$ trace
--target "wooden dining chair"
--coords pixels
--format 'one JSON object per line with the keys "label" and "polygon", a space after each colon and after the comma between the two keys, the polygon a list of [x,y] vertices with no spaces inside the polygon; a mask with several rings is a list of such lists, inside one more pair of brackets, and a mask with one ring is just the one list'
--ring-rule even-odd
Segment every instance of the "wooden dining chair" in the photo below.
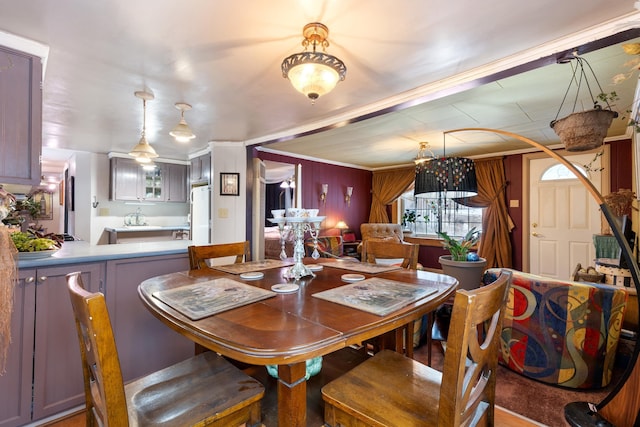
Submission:
{"label": "wooden dining chair", "polygon": [[401,264],[401,268],[417,269],[418,263],[419,245],[417,244],[389,242],[373,240],[368,240],[363,243],[362,254],[362,259],[364,262],[375,263],[379,259],[402,259]]}
{"label": "wooden dining chair", "polygon": [[245,424],[252,427],[261,425],[261,401],[265,389],[261,383],[245,374],[214,352],[203,353],[124,385],[114,337],[103,293],[90,293],[84,289],[80,272],[75,272],[66,276],[78,333],[83,369],[87,426],[143,426],[228,426]]}
{"label": "wooden dining chair", "polygon": [[[418,268],[419,245],[415,244],[386,241],[372,240],[368,240],[363,243],[362,252],[362,261],[370,263],[375,263],[379,260],[400,260],[400,267],[415,270]],[[389,334],[366,342],[367,351],[376,352],[381,347],[386,347],[385,340],[391,339],[397,352],[401,352],[409,357],[413,357],[413,350],[415,342],[414,335],[415,326],[420,327],[421,322],[417,321],[409,323]],[[431,354],[428,348],[428,363],[431,364]],[[430,346],[431,342],[428,336],[426,344]],[[423,320],[429,323],[427,315]]]}
{"label": "wooden dining chair", "polygon": [[221,244],[203,245],[197,246],[193,245],[188,247],[189,260],[190,264],[190,270],[199,269],[210,268],[206,261],[210,259],[236,256],[234,263],[240,263],[250,261],[250,241],[243,241],[245,242],[240,242]]}
{"label": "wooden dining chair", "polygon": [[382,351],[322,388],[322,396],[325,403],[325,425],[333,427],[366,426],[432,426],[493,425],[496,375],[501,325],[511,277],[509,272],[503,271],[492,284],[471,291],[457,290],[455,297],[442,373],[407,357],[389,350]]}

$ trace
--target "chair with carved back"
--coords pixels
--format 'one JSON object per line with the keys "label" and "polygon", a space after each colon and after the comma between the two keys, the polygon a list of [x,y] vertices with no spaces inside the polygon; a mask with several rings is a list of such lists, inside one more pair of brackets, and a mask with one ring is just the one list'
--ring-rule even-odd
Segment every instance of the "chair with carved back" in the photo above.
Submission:
{"label": "chair with carved back", "polygon": [[234,263],[240,263],[250,261],[250,241],[242,241],[244,242],[227,243],[223,244],[201,245],[197,246],[193,245],[188,247],[190,270],[209,268],[207,260],[216,258],[231,257],[235,256]]}
{"label": "chair with carved back", "polygon": [[75,316],[83,369],[87,426],[126,426],[133,425],[156,426],[178,425],[183,426],[226,426],[243,424],[254,427],[261,425],[261,402],[265,389],[262,384],[244,373],[214,352],[206,352],[135,380],[124,385],[117,350],[105,299],[102,293],[91,293],[84,289],[80,271],[66,275],[71,302]]}
{"label": "chair with carved back", "polygon": [[400,243],[372,240],[368,240],[363,243],[362,254],[362,259],[364,262],[375,263],[379,259],[386,259],[401,260],[401,267],[416,270],[418,267],[419,244]]}
{"label": "chair with carved back", "polygon": [[510,272],[503,272],[492,284],[473,290],[458,290],[455,296],[442,373],[405,356],[389,350],[382,351],[323,387],[322,394],[325,405],[325,425],[333,427],[372,426],[433,426],[494,425],[495,386],[501,324],[504,313],[511,276]]}
{"label": "chair with carved back", "polygon": [[[416,270],[418,267],[419,244],[401,243],[371,239],[364,242],[362,250],[362,261],[369,263],[375,263],[379,260],[387,260],[398,261],[398,265],[404,268]],[[413,350],[415,342],[414,330],[421,327],[421,322],[424,320],[429,324],[427,319],[420,319],[395,330],[393,334],[393,340],[396,351],[401,352],[409,357],[413,357]],[[370,340],[364,343],[375,352],[378,347],[383,344],[377,341],[388,338],[386,335],[378,339]],[[430,348],[427,348],[429,365],[431,362],[431,355]],[[426,345],[431,346],[430,335],[427,335],[427,340]]]}

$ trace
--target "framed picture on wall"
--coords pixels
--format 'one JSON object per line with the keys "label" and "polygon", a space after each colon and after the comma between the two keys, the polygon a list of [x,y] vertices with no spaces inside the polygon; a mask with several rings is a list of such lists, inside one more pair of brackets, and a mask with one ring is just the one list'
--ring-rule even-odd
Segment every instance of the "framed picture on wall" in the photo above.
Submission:
{"label": "framed picture on wall", "polygon": [[221,172],[220,175],[220,195],[239,196],[239,173],[229,173]]}

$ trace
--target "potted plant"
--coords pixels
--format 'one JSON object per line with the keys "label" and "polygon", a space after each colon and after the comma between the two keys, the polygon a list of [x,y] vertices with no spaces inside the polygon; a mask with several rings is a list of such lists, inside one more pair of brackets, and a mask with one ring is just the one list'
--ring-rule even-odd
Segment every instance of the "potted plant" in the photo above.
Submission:
{"label": "potted plant", "polygon": [[402,217],[402,225],[405,230],[409,232],[413,232],[415,229],[415,224],[417,217],[415,210],[411,210],[409,209],[404,211],[404,213]]}
{"label": "potted plant", "polygon": [[486,259],[478,257],[476,253],[469,251],[480,241],[480,233],[474,226],[462,238],[458,240],[450,236],[445,232],[440,232],[436,233],[443,239],[443,247],[450,252],[450,255],[444,255],[439,257],[439,261],[442,267],[444,273],[457,279],[459,283],[459,289],[473,289],[480,286],[481,279],[487,263]]}

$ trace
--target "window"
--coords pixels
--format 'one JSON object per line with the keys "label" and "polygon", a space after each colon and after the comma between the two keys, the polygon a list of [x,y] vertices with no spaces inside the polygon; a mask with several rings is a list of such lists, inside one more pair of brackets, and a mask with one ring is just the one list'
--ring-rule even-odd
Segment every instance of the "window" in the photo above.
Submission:
{"label": "window", "polygon": [[449,236],[462,237],[474,226],[478,230],[482,231],[482,220],[483,208],[477,208],[469,207],[450,199],[440,199],[436,196],[432,197],[414,197],[412,189],[401,196],[399,205],[402,219],[415,215],[415,221],[413,225],[405,220],[401,221],[404,229],[413,231],[415,235],[432,236],[437,236],[437,232],[446,232]]}

